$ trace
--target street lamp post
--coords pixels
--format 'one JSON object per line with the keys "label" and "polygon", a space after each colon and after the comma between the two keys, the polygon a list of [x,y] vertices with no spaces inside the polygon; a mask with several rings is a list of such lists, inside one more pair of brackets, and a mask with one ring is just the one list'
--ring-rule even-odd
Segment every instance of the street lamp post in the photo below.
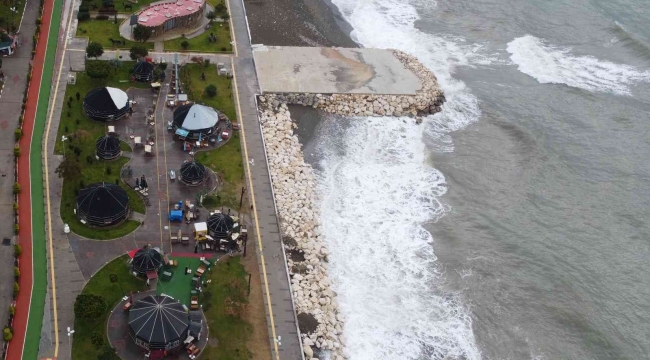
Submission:
{"label": "street lamp post", "polygon": [[61,139],[61,140],[63,144],[63,153],[65,159],[65,141],[69,140],[68,139],[64,134]]}
{"label": "street lamp post", "polygon": [[67,327],[67,334],[69,341],[69,346],[71,349],[71,336],[74,334],[75,330],[74,330],[69,327]]}

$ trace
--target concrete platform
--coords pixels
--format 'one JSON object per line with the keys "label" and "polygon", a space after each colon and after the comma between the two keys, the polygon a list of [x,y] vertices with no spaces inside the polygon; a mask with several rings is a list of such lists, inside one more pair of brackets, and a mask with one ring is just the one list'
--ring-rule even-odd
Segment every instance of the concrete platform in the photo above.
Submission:
{"label": "concrete platform", "polygon": [[402,95],[414,95],[422,86],[421,81],[396,58],[391,51],[383,49],[331,48],[305,47],[276,47],[255,45],[253,51],[255,65],[262,93],[315,93],[332,94],[336,93]]}

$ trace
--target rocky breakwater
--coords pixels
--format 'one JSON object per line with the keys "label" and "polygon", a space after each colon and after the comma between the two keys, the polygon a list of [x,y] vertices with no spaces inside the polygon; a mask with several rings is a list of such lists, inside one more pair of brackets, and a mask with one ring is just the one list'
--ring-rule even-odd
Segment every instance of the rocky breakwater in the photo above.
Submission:
{"label": "rocky breakwater", "polygon": [[342,332],[343,320],[337,308],[336,294],[330,289],[331,282],[327,274],[328,265],[327,260],[328,252],[320,237],[319,220],[314,191],[315,183],[312,167],[305,162],[297,135],[293,134],[293,125],[286,103],[279,103],[275,106],[261,96],[260,101],[260,121],[262,126],[278,214],[291,277],[292,292],[301,332],[303,347],[307,359],[313,360],[325,350],[329,351],[331,360],[344,360]]}
{"label": "rocky breakwater", "polygon": [[434,74],[419,62],[417,58],[397,50],[391,50],[395,56],[405,67],[413,72],[422,82],[422,88],[413,95],[350,94],[329,94],[297,93],[265,94],[264,99],[277,108],[281,103],[309,106],[342,116],[410,116],[419,118],[423,116],[434,114],[441,111],[441,106],[446,100]]}

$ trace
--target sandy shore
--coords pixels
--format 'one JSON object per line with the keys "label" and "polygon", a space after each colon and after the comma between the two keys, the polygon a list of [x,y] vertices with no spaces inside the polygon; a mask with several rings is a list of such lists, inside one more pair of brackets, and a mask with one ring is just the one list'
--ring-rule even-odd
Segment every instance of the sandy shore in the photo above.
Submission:
{"label": "sandy shore", "polygon": [[253,44],[259,44],[281,46],[320,46],[359,47],[349,36],[351,28],[342,18],[335,6],[327,0],[244,0]]}

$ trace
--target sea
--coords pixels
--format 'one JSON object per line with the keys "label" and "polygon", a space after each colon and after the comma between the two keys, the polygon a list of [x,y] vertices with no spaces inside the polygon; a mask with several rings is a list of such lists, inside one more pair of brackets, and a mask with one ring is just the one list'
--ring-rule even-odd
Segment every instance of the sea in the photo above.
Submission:
{"label": "sea", "polygon": [[645,0],[331,0],[351,28],[351,38],[362,47],[396,48],[416,56],[435,73],[447,99],[442,112],[428,117],[419,126],[410,118],[327,118],[320,122],[303,149],[317,171],[320,210],[325,240],[330,250],[330,272],[346,322],[344,332],[346,352],[350,360],[497,359],[650,359],[650,89],[650,4]]}

